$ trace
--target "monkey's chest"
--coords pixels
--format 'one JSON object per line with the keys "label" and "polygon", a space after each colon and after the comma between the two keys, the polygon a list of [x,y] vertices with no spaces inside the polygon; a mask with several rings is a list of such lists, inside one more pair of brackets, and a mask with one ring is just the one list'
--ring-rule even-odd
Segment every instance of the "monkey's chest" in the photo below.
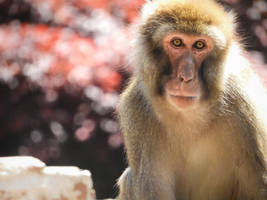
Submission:
{"label": "monkey's chest", "polygon": [[231,188],[234,181],[233,178],[234,165],[232,156],[226,150],[227,148],[221,144],[211,140],[205,140],[195,144],[194,143],[194,147],[190,148],[187,152],[184,162],[184,171],[181,171],[180,176],[180,180],[178,176],[178,182],[181,181],[178,185],[182,185],[184,193],[185,199],[203,200],[212,199],[216,200],[221,199],[229,199],[231,195]]}

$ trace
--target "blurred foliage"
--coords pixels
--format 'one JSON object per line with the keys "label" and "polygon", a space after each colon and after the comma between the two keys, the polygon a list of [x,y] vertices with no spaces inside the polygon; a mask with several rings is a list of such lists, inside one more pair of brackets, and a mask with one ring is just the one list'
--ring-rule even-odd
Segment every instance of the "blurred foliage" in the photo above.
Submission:
{"label": "blurred foliage", "polygon": [[[0,156],[23,155],[32,155],[51,165],[75,165],[85,169],[89,169],[92,173],[98,198],[104,198],[116,195],[115,181],[119,176],[126,165],[122,145],[122,139],[116,117],[115,110],[119,94],[124,82],[131,71],[124,68],[128,63],[126,58],[130,50],[130,43],[133,24],[137,21],[138,12],[145,0],[45,0],[0,0],[0,143]],[[246,39],[248,51],[250,50],[252,59],[261,70],[267,60],[267,3],[263,0],[224,0],[223,4],[227,7],[235,9],[239,15],[238,20],[241,24],[239,31]],[[266,71],[260,71],[263,75],[267,77]]]}

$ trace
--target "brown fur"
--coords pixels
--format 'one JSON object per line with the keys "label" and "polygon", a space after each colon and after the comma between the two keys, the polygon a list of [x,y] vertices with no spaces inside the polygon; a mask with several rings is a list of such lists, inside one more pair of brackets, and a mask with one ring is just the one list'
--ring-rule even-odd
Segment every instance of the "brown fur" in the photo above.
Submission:
{"label": "brown fur", "polygon": [[[119,106],[119,115],[125,143],[129,167],[119,180],[120,191],[119,200],[210,200],[262,200],[267,199],[267,188],[264,178],[266,174],[267,142],[267,125],[266,120],[267,109],[266,104],[267,100],[263,86],[251,69],[243,55],[244,53],[238,42],[234,28],[233,15],[225,12],[222,7],[210,0],[155,0],[145,5],[143,12],[143,20],[138,31],[133,56],[133,63],[136,67],[135,73],[131,79],[128,86],[122,94]],[[170,62],[162,47],[162,39],[167,33],[175,31],[191,34],[205,34],[213,38],[215,47],[205,61],[202,72],[205,92],[203,101],[189,109],[183,111],[179,111],[166,101],[164,87],[167,77],[163,75]]]}

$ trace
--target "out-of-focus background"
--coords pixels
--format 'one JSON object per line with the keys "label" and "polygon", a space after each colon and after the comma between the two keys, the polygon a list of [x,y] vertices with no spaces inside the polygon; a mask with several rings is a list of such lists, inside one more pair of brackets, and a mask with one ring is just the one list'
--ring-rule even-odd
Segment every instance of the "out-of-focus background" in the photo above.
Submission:
{"label": "out-of-focus background", "polygon": [[[130,51],[130,43],[132,36],[134,24],[138,21],[138,13],[145,0],[0,0],[0,156],[29,155],[37,157],[49,165],[74,165],[92,172],[94,183],[98,198],[115,197],[117,190],[114,183],[127,165],[123,149],[123,142],[116,116],[115,110],[118,100],[118,96],[131,72],[131,66],[128,66],[127,56]],[[259,74],[267,80],[267,0],[226,0],[222,2],[228,8],[233,8],[238,13],[239,31],[245,39],[250,54],[250,58]]]}

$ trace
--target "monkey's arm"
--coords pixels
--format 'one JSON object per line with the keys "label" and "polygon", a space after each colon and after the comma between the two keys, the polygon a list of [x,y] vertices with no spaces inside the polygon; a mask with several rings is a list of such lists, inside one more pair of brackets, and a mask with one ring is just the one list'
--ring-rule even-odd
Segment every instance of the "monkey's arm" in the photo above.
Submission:
{"label": "monkey's arm", "polygon": [[173,176],[167,172],[172,171],[164,168],[163,162],[155,149],[159,149],[159,141],[162,140],[159,130],[162,128],[154,117],[153,112],[144,97],[140,88],[138,87],[137,80],[133,79],[128,87],[122,95],[119,107],[119,113],[123,135],[129,164],[129,168],[125,170],[119,181],[120,192],[119,200],[137,200],[141,199],[144,200],[153,200],[162,199],[175,200],[175,195],[172,186],[174,187],[174,183],[172,181]]}
{"label": "monkey's arm", "polygon": [[[267,154],[266,142],[267,138],[267,108],[266,106],[267,98],[265,89],[259,78],[252,70],[249,66],[240,66],[237,76],[236,73],[231,75],[227,81],[227,87],[225,99],[229,102],[226,103],[229,107],[225,110],[234,110],[239,112],[233,112],[229,115],[230,119],[229,123],[231,126],[239,136],[239,146],[242,151],[240,157],[245,159],[240,159],[236,174],[238,181],[238,186],[234,189],[239,190],[238,195],[241,199],[251,198],[260,199],[266,199],[266,179],[264,182],[264,177],[266,176],[267,168],[266,162]],[[259,182],[255,181],[249,174],[253,174],[258,177]],[[262,188],[260,193],[258,188]],[[241,156],[243,153],[246,156]],[[253,168],[249,166],[255,166]]]}
{"label": "monkey's arm", "polygon": [[[226,104],[231,106],[225,110],[234,110],[239,111],[233,113],[235,119],[237,120],[235,124],[243,124],[239,127],[243,128],[240,133],[248,133],[242,136],[248,140],[246,141],[252,141],[253,147],[258,149],[254,152],[257,152],[263,156],[257,155],[264,159],[263,164],[266,168],[267,154],[267,120],[267,91],[259,77],[255,72],[252,67],[250,62],[246,58],[246,54],[243,50],[237,43],[233,43],[229,49],[229,53],[226,58],[226,61],[224,70],[223,87],[222,89],[226,95],[224,98],[227,101]],[[232,64],[238,61],[238,64],[234,65]]]}
{"label": "monkey's arm", "polygon": [[[258,149],[258,151],[261,155],[263,166],[267,169],[267,132],[267,103],[267,91],[259,77],[254,71],[248,62],[244,60],[242,56],[239,57],[240,61],[244,64],[235,67],[235,72],[231,72],[233,76],[230,76],[227,87],[229,93],[233,99],[229,101],[234,102],[236,108],[233,109],[239,110],[241,115],[243,119],[241,119],[240,123],[245,122],[249,126],[251,131],[250,135],[253,136],[253,140],[255,140],[255,144]],[[248,129],[244,130],[245,133]],[[234,54],[229,56],[235,56]]]}

